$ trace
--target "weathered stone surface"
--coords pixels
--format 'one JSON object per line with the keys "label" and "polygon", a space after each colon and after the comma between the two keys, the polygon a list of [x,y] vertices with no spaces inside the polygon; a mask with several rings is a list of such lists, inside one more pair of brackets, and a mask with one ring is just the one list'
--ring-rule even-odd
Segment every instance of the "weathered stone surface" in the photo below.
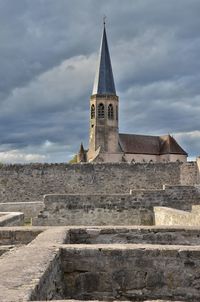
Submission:
{"label": "weathered stone surface", "polygon": [[1,245],[0,248],[0,256],[6,252],[11,250],[11,249],[15,247],[14,245],[4,245],[6,246]]}

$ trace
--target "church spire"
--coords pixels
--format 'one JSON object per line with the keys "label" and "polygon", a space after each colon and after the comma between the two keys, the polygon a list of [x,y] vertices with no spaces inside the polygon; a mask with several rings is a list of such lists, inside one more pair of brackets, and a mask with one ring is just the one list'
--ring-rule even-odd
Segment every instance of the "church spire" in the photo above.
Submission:
{"label": "church spire", "polygon": [[116,95],[116,93],[113,75],[110,57],[107,39],[105,24],[105,17],[104,19],[103,32],[102,36],[98,62],[95,79],[93,89],[93,95],[97,94],[100,95],[105,95],[103,94],[110,95]]}

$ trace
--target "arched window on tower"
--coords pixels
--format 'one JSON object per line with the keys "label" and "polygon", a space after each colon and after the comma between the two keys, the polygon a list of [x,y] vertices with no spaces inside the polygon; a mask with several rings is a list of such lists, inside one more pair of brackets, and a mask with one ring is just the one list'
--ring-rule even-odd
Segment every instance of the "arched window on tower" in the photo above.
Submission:
{"label": "arched window on tower", "polygon": [[118,122],[118,106],[116,106],[116,119]]}
{"label": "arched window on tower", "polygon": [[98,118],[104,118],[104,114],[105,110],[104,111],[104,106],[101,102],[98,106]]}
{"label": "arched window on tower", "polygon": [[95,118],[95,107],[93,103],[91,106],[91,119]]}
{"label": "arched window on tower", "polygon": [[114,114],[113,105],[111,104],[109,104],[108,109],[108,119],[113,119],[114,118]]}

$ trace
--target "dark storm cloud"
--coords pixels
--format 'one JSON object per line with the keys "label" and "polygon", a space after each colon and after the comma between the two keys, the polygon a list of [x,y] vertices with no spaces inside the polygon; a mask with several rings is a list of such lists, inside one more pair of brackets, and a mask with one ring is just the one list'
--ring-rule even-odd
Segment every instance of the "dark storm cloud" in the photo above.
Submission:
{"label": "dark storm cloud", "polygon": [[[70,5],[70,1],[51,1],[47,0],[43,1],[21,0],[17,1],[9,0],[0,0],[1,48],[0,47],[1,54],[0,58],[1,74],[1,91],[11,92],[14,87],[19,87],[24,85],[38,75],[62,62],[63,60],[75,55],[88,52],[89,44],[84,43],[84,37],[83,39],[84,30],[80,30],[81,14],[76,13],[75,7]],[[77,22],[71,22],[75,16]]]}
{"label": "dark storm cloud", "polygon": [[120,132],[157,134],[172,133],[192,156],[199,154],[200,125],[199,121],[200,107],[200,63],[199,56],[200,50],[199,19],[200,4],[199,0],[170,0],[166,1],[154,0],[112,0],[108,1],[86,0],[17,0],[0,0],[0,125],[1,133],[0,140],[1,146],[0,161],[32,161],[36,160],[59,161],[66,160],[76,152],[81,141],[87,146],[88,134],[88,106],[94,77],[97,54],[99,48],[103,14],[107,15],[107,29],[117,93],[120,97]]}

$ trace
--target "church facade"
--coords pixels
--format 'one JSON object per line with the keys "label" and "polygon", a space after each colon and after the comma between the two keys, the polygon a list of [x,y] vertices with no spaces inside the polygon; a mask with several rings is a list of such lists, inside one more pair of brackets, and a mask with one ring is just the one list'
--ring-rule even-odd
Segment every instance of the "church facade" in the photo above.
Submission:
{"label": "church facade", "polygon": [[89,146],[88,150],[84,150],[82,143],[77,158],[77,162],[171,162],[178,161],[183,162],[187,161],[187,154],[171,135],[155,136],[132,134],[125,134],[119,133],[119,120],[118,116],[119,106],[119,99],[116,92],[110,57],[106,32],[105,23],[104,25],[97,69],[92,94],[90,100],[90,121],[89,142]]}

